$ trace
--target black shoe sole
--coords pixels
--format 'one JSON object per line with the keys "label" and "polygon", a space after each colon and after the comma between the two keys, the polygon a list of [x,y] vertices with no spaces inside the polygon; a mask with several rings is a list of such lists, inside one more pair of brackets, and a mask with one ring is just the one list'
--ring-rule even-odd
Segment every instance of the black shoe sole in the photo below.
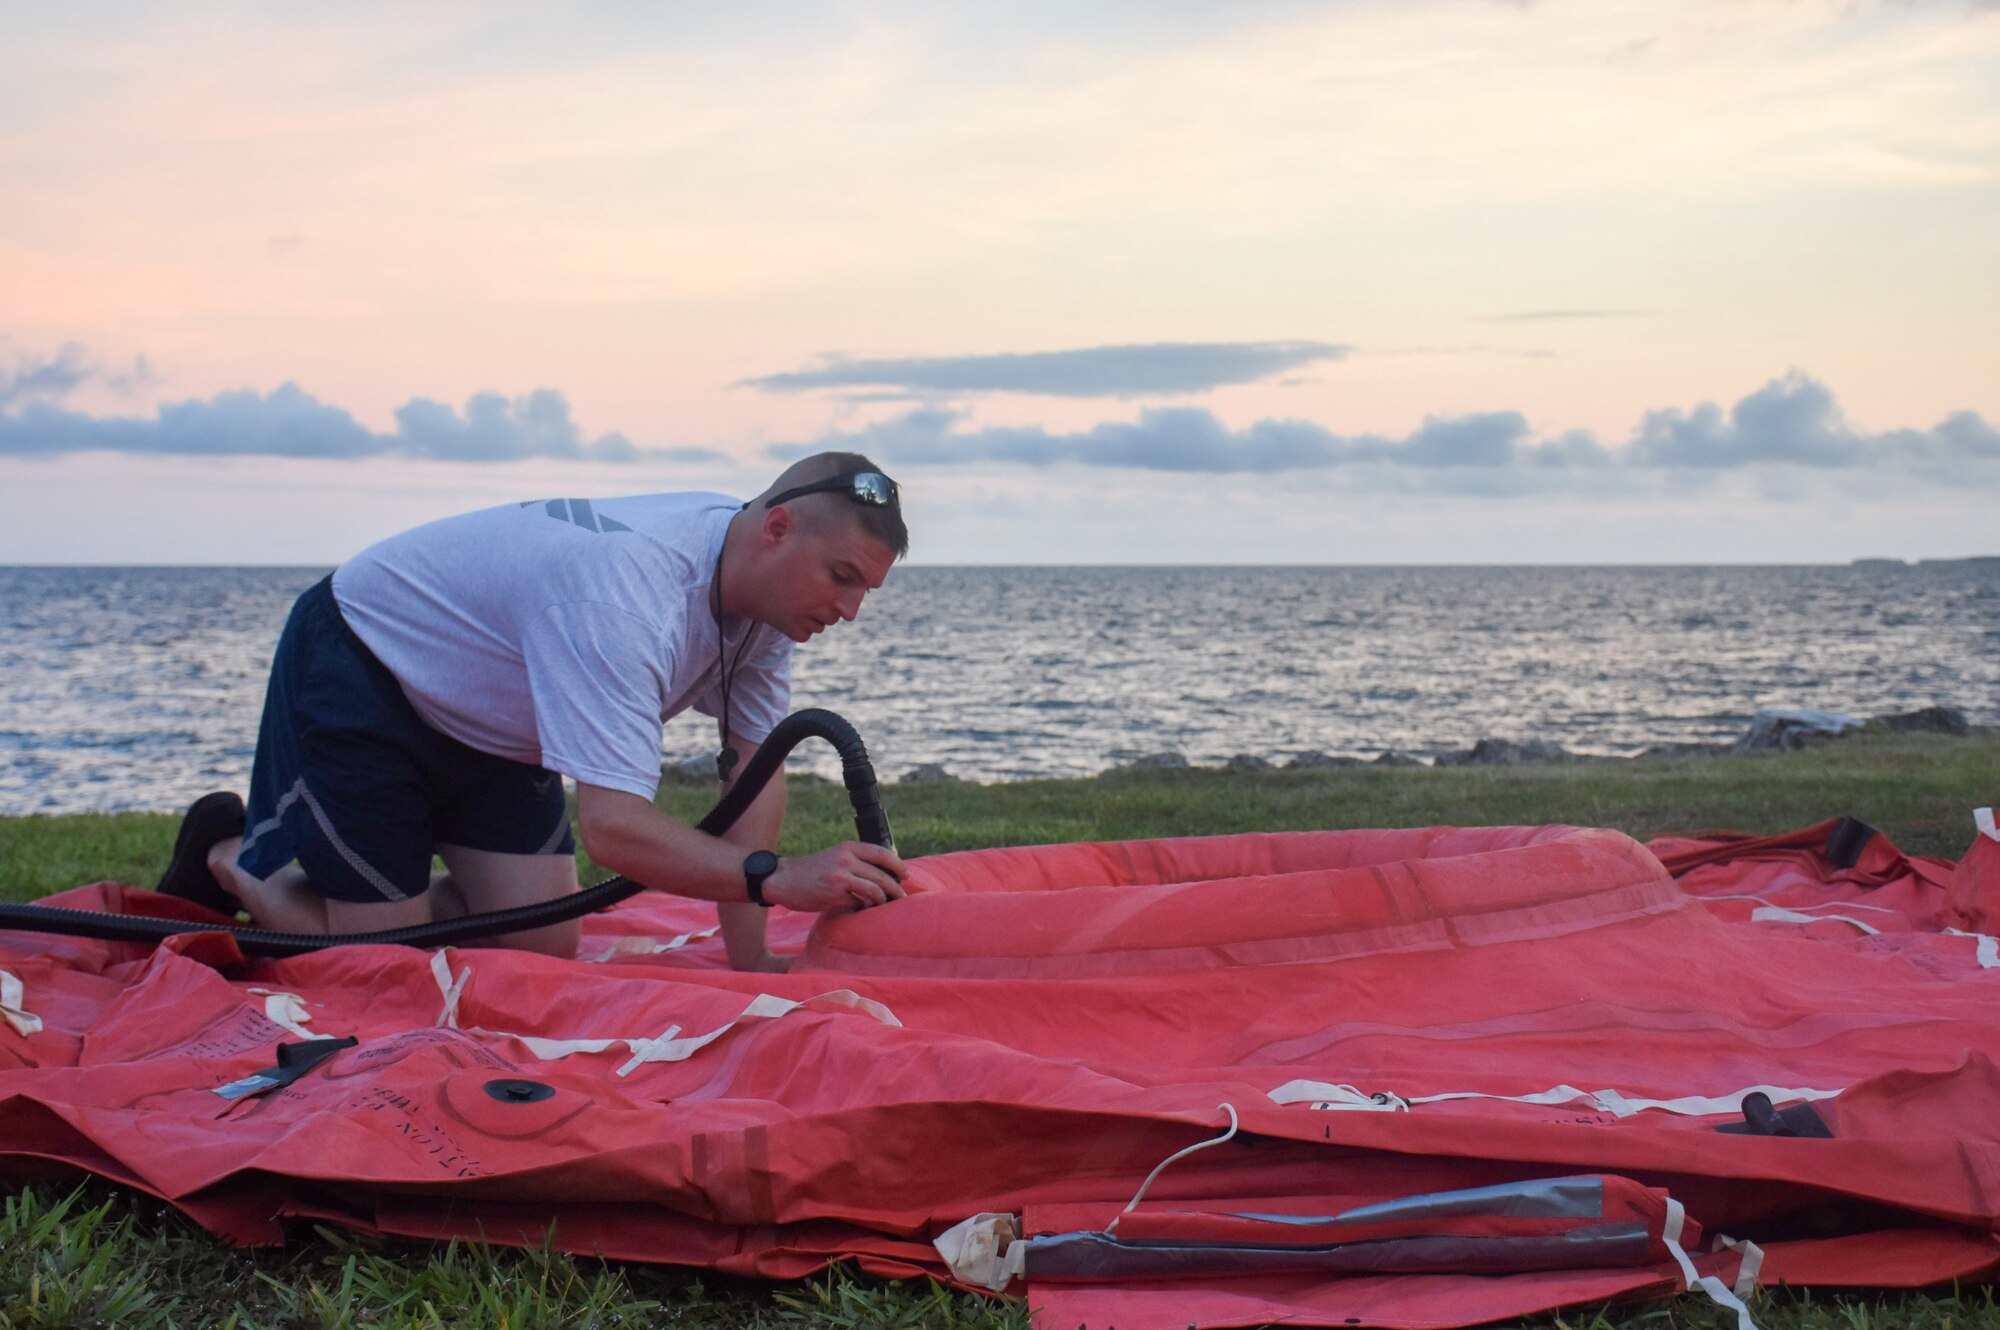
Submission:
{"label": "black shoe sole", "polygon": [[246,812],[241,798],[232,792],[214,792],[195,801],[183,819],[168,869],[153,890],[189,901],[226,916],[234,916],[241,907],[236,898],[223,889],[207,866],[208,852],[220,841],[243,834]]}

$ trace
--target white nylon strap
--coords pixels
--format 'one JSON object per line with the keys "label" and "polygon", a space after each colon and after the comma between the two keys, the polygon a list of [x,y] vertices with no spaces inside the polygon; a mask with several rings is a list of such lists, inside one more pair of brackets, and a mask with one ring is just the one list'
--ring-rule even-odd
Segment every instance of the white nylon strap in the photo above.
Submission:
{"label": "white nylon strap", "polygon": [[[654,1044],[656,1040],[642,1037],[634,1039],[609,1038],[557,1039],[470,1027],[466,1033],[484,1037],[513,1040],[525,1046],[539,1060],[550,1061],[577,1054],[599,1053],[621,1047],[631,1051]],[[656,1039],[669,1040],[680,1032],[680,1025],[671,1025]]]}
{"label": "white nylon strap", "polygon": [[659,1038],[632,1044],[634,1057],[617,1072],[622,1078],[643,1064],[658,1061],[682,1061],[746,1021],[784,1017],[809,1003],[827,1002],[857,1010],[885,1024],[901,1028],[901,1022],[885,1005],[848,990],[835,990],[796,1001],[783,999],[767,994],[758,994],[736,1019],[704,1035],[676,1038],[677,1026]]}
{"label": "white nylon strap", "polygon": [[2000,939],[1993,936],[1947,928],[1943,932],[1947,935],[1977,939],[1976,959],[1981,968],[1993,968],[2000,967]]}
{"label": "white nylon strap", "polygon": [[1740,1259],[1737,1278],[1733,1290],[1738,1297],[1747,1299],[1755,1293],[1764,1256],[1763,1249],[1753,1242],[1734,1239],[1725,1234],[1717,1233],[1712,1250],[1720,1251],[1726,1249],[1737,1251]]}
{"label": "white nylon strap", "polygon": [[267,1018],[300,1039],[316,1039],[325,1037],[305,1027],[312,1019],[304,999],[295,994],[253,987],[247,992],[265,998],[264,1012]]}
{"label": "white nylon strap", "polygon": [[1865,934],[1878,935],[1880,930],[1860,920],[1847,915],[1839,914],[1814,915],[1783,907],[1767,906],[1753,911],[1751,921],[1765,922],[1814,923],[1827,920],[1850,924]]}
{"label": "white nylon strap", "polygon": [[1795,902],[1788,907],[1780,907],[1766,898],[1752,894],[1718,894],[1714,895],[1702,895],[1696,899],[1704,901],[1727,900],[1747,900],[1775,909],[1782,908],[1803,911],[1837,908],[1867,910],[1893,915],[1898,912],[1888,907],[1848,900],[1837,900],[1803,904]]}
{"label": "white nylon strap", "polygon": [[1291,1103],[1306,1100],[1312,1109],[1335,1111],[1365,1111],[1384,1112],[1409,1111],[1410,1104],[1396,1095],[1386,1092],[1368,1094],[1351,1085],[1295,1080],[1269,1093],[1277,1103]]}
{"label": "white nylon strap", "polygon": [[1666,1215],[1663,1225],[1663,1240],[1681,1270],[1685,1288],[1692,1288],[1698,1276],[1682,1244],[1685,1225],[1685,1211],[1681,1203],[1669,1196],[1666,1200]]}
{"label": "white nylon strap", "polygon": [[1719,1305],[1733,1309],[1737,1314],[1738,1330],[1758,1330],[1746,1304],[1727,1286],[1714,1276],[1702,1276],[1697,1273],[1681,1242],[1685,1224],[1685,1210],[1677,1200],[1667,1197],[1667,1214],[1663,1229],[1663,1238],[1681,1271],[1685,1288],[1690,1291],[1699,1290]]}
{"label": "white nylon strap", "polygon": [[458,1005],[471,971],[471,965],[454,975],[448,958],[451,948],[442,948],[432,954],[430,968],[441,990],[443,1006],[436,1024],[446,1028],[459,1029]]}
{"label": "white nylon strap", "polygon": [[1974,810],[1975,825],[1980,834],[1995,841],[2000,841],[2000,826],[1996,826],[1995,810],[1991,807],[1982,807]]}
{"label": "white nylon strap", "polygon": [[1566,1085],[1527,1095],[1504,1095],[1475,1092],[1455,1092],[1405,1098],[1391,1094],[1365,1095],[1351,1086],[1295,1079],[1268,1093],[1276,1103],[1309,1103],[1313,1108],[1397,1111],[1421,1104],[1463,1099],[1489,1099],[1548,1106],[1583,1103],[1622,1119],[1653,1108],[1681,1115],[1700,1116],[1741,1111],[1743,1099],[1753,1093],[1763,1093],[1775,1104],[1833,1098],[1842,1091],[1758,1085],[1719,1096],[1688,1096],[1671,1099],[1648,1099],[1628,1096],[1612,1088],[1588,1092]]}
{"label": "white nylon strap", "polygon": [[0,969],[0,1017],[18,1033],[24,1036],[39,1033],[43,1028],[42,1019],[25,1009],[25,995],[23,983],[10,972]]}
{"label": "white nylon strap", "polygon": [[591,963],[604,963],[627,957],[659,954],[684,948],[692,943],[713,937],[720,930],[718,925],[705,929],[680,935],[664,942],[649,936],[625,936],[614,939],[601,954],[587,958]]}
{"label": "white nylon strap", "polygon": [[[657,1036],[553,1039],[474,1027],[466,1033],[520,1042],[537,1058],[546,1061],[578,1054],[600,1053],[623,1047],[633,1056],[616,1071],[621,1078],[649,1062],[675,1062],[685,1060],[745,1022],[781,1018],[809,1004],[830,1004],[851,1008],[882,1023],[900,1028],[902,1023],[887,1006],[844,988],[793,1001],[762,993],[753,998],[736,1018],[703,1035],[681,1037],[682,1026],[673,1023]],[[448,992],[447,1002],[455,1017],[456,996]]]}

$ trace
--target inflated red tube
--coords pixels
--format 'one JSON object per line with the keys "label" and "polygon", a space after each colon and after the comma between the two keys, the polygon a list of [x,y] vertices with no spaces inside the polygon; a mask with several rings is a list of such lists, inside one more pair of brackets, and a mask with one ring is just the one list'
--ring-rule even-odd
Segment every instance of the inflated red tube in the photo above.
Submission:
{"label": "inflated red tube", "polygon": [[913,863],[906,898],[891,909],[821,917],[798,966],[871,975],[1071,978],[1307,962],[1391,950],[1439,948],[1536,936],[1679,908],[1686,903],[1664,868],[1646,849],[1617,831],[1556,827],[1337,831],[1057,845],[934,856]]}

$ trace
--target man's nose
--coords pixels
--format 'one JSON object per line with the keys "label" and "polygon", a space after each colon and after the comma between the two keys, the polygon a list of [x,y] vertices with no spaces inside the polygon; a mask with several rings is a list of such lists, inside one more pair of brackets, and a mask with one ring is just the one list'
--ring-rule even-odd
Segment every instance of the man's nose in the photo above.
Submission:
{"label": "man's nose", "polygon": [[856,589],[838,598],[836,602],[836,607],[841,619],[851,623],[857,616],[865,594],[862,590]]}

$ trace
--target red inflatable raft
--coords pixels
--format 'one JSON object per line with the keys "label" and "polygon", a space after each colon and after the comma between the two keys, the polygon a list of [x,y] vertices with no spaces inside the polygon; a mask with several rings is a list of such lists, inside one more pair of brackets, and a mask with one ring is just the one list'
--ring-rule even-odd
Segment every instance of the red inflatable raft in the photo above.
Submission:
{"label": "red inflatable raft", "polygon": [[[2000,1253],[2000,842],[1989,821],[1962,863],[1909,857],[1848,823],[1769,840],[1633,842],[1615,832],[1554,828],[1313,833],[985,851],[917,860],[910,901],[821,924],[776,912],[773,938],[804,953],[783,977],[725,970],[710,907],[648,895],[590,921],[577,962],[500,951],[351,948],[248,964],[212,934],[160,948],[0,932],[0,1162],[15,1178],[84,1170],[164,1198],[236,1242],[279,1241],[287,1215],[416,1236],[476,1235],[590,1251],[775,1277],[802,1275],[843,1257],[885,1274],[929,1273],[1026,1297],[1046,1326],[1457,1325],[1693,1282],[1725,1300],[1767,1281],[1888,1285],[1991,1277]],[[151,914],[183,906],[101,883],[56,903]]]}

